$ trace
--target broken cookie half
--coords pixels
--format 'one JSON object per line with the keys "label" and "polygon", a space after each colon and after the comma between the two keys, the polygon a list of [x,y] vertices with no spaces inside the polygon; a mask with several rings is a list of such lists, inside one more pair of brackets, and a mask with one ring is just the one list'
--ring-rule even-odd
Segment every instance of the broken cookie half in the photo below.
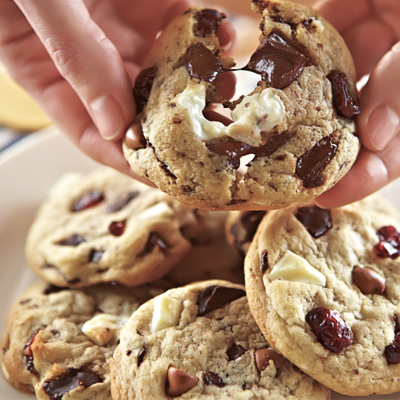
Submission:
{"label": "broken cookie half", "polygon": [[[253,8],[262,14],[260,44],[253,52],[245,66],[239,69],[259,77],[257,88],[235,100],[224,99],[216,88],[227,81],[223,76],[239,70],[231,59],[223,58],[217,32],[225,15],[215,10],[194,7],[173,21],[160,36],[135,83],[134,93],[139,113],[136,122],[127,132],[123,147],[125,156],[136,173],[153,181],[160,189],[184,203],[211,210],[250,210],[282,208],[292,203],[312,199],[330,188],[346,174],[356,159],[359,149],[354,119],[359,112],[355,82],[355,71],[351,56],[342,38],[329,23],[309,8],[286,1],[253,1]],[[216,116],[211,111],[218,102],[230,110],[230,118]]]}

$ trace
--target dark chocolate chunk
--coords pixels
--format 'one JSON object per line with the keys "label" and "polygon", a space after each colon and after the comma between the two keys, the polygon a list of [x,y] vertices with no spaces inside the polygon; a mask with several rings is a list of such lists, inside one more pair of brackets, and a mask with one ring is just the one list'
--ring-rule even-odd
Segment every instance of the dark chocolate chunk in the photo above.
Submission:
{"label": "dark chocolate chunk", "polygon": [[234,344],[227,350],[227,354],[230,361],[234,360],[242,356],[246,351],[242,346],[238,344]]}
{"label": "dark chocolate chunk", "polygon": [[225,70],[218,58],[213,52],[200,43],[196,43],[190,47],[178,63],[178,67],[182,66],[186,67],[191,78],[193,78],[209,82],[213,82],[218,74],[224,72]]}
{"label": "dark chocolate chunk", "polygon": [[331,214],[330,210],[326,209],[322,209],[317,206],[313,206],[309,207],[302,207],[298,209],[295,215],[298,220],[302,223],[307,230],[314,238],[318,238],[325,234],[332,227]]}
{"label": "dark chocolate chunk", "polygon": [[71,211],[76,212],[82,211],[92,207],[96,206],[104,200],[104,194],[97,190],[91,190],[79,198],[73,203],[71,207]]}
{"label": "dark chocolate chunk", "polygon": [[77,369],[70,368],[64,373],[58,376],[51,380],[44,382],[43,387],[44,391],[47,393],[51,400],[61,400],[63,396],[78,387],[86,388],[94,384],[98,383],[103,382],[104,378],[92,372],[87,372]]}
{"label": "dark chocolate chunk", "polygon": [[85,238],[84,238],[78,234],[74,234],[68,238],[57,242],[58,245],[65,246],[71,246],[75,247],[82,243],[86,241]]}
{"label": "dark chocolate chunk", "polygon": [[137,122],[130,126],[125,136],[125,143],[128,148],[135,150],[146,148],[147,144],[147,142],[143,134],[141,123]]}
{"label": "dark chocolate chunk", "polygon": [[242,142],[231,139],[218,143],[213,143],[207,142],[206,145],[209,150],[217,154],[227,156],[229,165],[236,169],[240,167],[240,158],[249,154],[254,154],[256,158],[259,157],[269,157],[277,150],[292,138],[295,134],[287,131],[280,134],[272,135],[268,140],[266,144],[258,147],[254,147]]}
{"label": "dark chocolate chunk", "polygon": [[263,275],[266,271],[267,271],[269,267],[268,258],[268,252],[266,250],[262,253],[261,258],[261,271]]}
{"label": "dark chocolate chunk", "polygon": [[221,24],[222,20],[226,18],[226,16],[218,11],[213,9],[203,9],[196,13],[194,17],[197,22],[194,26],[194,34],[199,37],[204,37],[213,33],[216,33],[219,28]]}
{"label": "dark chocolate chunk", "polygon": [[308,188],[312,188],[320,186],[323,184],[323,178],[321,174],[323,170],[334,157],[337,151],[338,145],[338,139],[331,135],[322,139],[311,149],[305,153],[298,159],[296,167],[296,173],[299,178],[302,179],[304,187]]}
{"label": "dark chocolate chunk", "polygon": [[48,295],[53,293],[57,293],[64,290],[70,290],[69,288],[65,287],[61,287],[54,285],[50,284],[48,285],[47,285],[43,292],[43,294]]}
{"label": "dark chocolate chunk", "polygon": [[221,388],[225,386],[227,386],[226,385],[220,377],[216,374],[212,372],[203,372],[202,376],[203,382],[207,385],[214,385]]}
{"label": "dark chocolate chunk", "polygon": [[295,48],[295,45],[280,33],[276,32],[272,32],[271,34],[264,38],[252,56],[248,64],[243,69],[251,71],[262,75],[262,80],[266,82],[267,86],[279,89],[283,89],[288,86],[299,77],[308,62],[308,57],[304,54]]}
{"label": "dark chocolate chunk", "polygon": [[332,88],[333,105],[338,115],[347,118],[352,118],[360,113],[360,109],[351,96],[347,77],[342,71],[334,70],[327,75],[328,80],[331,82]]}
{"label": "dark chocolate chunk", "polygon": [[170,365],[167,372],[166,389],[166,395],[173,397],[178,397],[187,392],[193,388],[197,385],[199,379],[197,377],[193,376],[182,370],[176,368]]}
{"label": "dark chocolate chunk", "polygon": [[89,260],[87,261],[94,263],[99,263],[104,253],[104,250],[102,250],[92,249],[89,256]]}
{"label": "dark chocolate chunk", "polygon": [[137,366],[139,367],[143,361],[145,356],[147,352],[147,348],[146,347],[142,347],[138,354],[137,361]]}
{"label": "dark chocolate chunk", "polygon": [[155,250],[162,252],[163,252],[167,250],[169,246],[159,234],[160,233],[154,232],[150,232],[149,236],[146,243],[144,250],[139,254],[139,256],[143,256],[147,254],[151,253]]}
{"label": "dark chocolate chunk", "polygon": [[223,307],[227,304],[233,301],[246,295],[245,290],[241,289],[224,287],[215,285],[212,285],[203,290],[199,295],[198,300],[198,304],[199,308],[198,315],[202,316],[216,309]]}
{"label": "dark chocolate chunk", "polygon": [[136,113],[140,113],[144,107],[147,103],[149,98],[153,83],[157,73],[157,68],[153,67],[142,70],[137,77],[135,83],[133,90],[133,94],[136,105]]}
{"label": "dark chocolate chunk", "polygon": [[106,208],[106,213],[110,214],[121,210],[126,207],[129,203],[139,195],[139,191],[133,191],[124,194],[120,196],[112,203]]}

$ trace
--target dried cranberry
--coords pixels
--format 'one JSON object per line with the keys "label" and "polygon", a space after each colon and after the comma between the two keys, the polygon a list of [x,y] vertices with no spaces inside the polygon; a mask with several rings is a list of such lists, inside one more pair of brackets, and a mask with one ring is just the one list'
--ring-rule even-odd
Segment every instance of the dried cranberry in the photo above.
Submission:
{"label": "dried cranberry", "polygon": [[126,226],[126,221],[124,220],[122,221],[113,221],[109,226],[109,232],[115,236],[120,236],[124,233]]}
{"label": "dried cranberry", "polygon": [[317,339],[324,347],[333,352],[338,353],[353,343],[353,339],[351,335],[351,330],[350,330],[341,316],[337,311],[326,308],[320,307],[309,312],[306,317],[307,324],[310,324],[311,328]]}
{"label": "dried cranberry", "polygon": [[100,192],[96,190],[91,190],[76,200],[73,204],[71,208],[71,211],[75,212],[82,211],[95,206],[102,202],[104,199],[104,195]]}
{"label": "dried cranberry", "polygon": [[376,256],[380,258],[387,258],[396,259],[400,254],[400,235],[398,231],[392,226],[385,226],[376,231],[379,239],[379,243],[375,245],[373,249]]}

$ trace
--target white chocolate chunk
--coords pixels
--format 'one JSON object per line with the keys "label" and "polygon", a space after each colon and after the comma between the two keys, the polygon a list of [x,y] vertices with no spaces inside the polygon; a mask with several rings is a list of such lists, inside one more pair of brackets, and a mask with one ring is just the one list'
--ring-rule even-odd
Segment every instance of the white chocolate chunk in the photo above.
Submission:
{"label": "white chocolate chunk", "polygon": [[324,286],[326,285],[326,277],[312,266],[311,266],[307,260],[288,250],[273,268],[268,278],[272,281],[278,279],[294,282],[298,282],[309,283]]}
{"label": "white chocolate chunk", "polygon": [[138,220],[142,220],[154,218],[165,217],[169,217],[173,215],[173,211],[169,206],[169,205],[164,202],[160,202],[151,207],[148,208],[138,215]]}
{"label": "white chocolate chunk", "polygon": [[104,314],[99,314],[84,323],[81,329],[81,331],[95,343],[99,345],[105,345],[115,337],[117,336],[120,330],[126,322],[126,319],[103,313]]}
{"label": "white chocolate chunk", "polygon": [[154,299],[154,307],[152,320],[150,329],[151,333],[173,326],[176,326],[178,323],[182,309],[182,303],[178,300],[164,294],[159,296]]}
{"label": "white chocolate chunk", "polygon": [[208,141],[212,139],[228,136],[234,139],[256,147],[260,145],[262,140],[261,131],[270,131],[275,127],[283,122],[285,114],[285,105],[273,89],[269,88],[265,89],[259,93],[255,93],[244,97],[231,113],[233,123],[227,126],[217,121],[210,121],[205,118],[203,113],[206,103],[206,90],[204,85],[190,81],[188,85],[183,92],[176,96],[176,101],[181,107],[186,108],[191,119],[193,131],[201,140]]}

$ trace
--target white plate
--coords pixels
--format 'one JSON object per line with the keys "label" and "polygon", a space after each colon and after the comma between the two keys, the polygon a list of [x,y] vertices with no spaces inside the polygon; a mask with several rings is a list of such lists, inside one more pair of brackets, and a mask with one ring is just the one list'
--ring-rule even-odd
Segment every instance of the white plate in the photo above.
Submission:
{"label": "white plate", "polygon": [[[28,286],[37,279],[29,269],[24,257],[24,246],[26,234],[34,216],[35,211],[46,195],[48,188],[61,175],[66,172],[88,172],[98,165],[82,154],[63,136],[58,133],[51,127],[43,131],[30,136],[3,152],[0,156],[0,216],[0,262],[1,268],[0,291],[1,295],[0,312],[1,333],[4,329],[4,323],[9,309]],[[21,393],[12,388],[4,379],[0,376],[0,400],[33,400],[34,396]],[[383,190],[387,198],[400,205],[398,201],[400,192],[400,182],[396,181]],[[384,396],[371,396],[367,399],[382,400],[399,400],[400,394],[395,394]],[[331,400],[355,399],[334,393]]]}

